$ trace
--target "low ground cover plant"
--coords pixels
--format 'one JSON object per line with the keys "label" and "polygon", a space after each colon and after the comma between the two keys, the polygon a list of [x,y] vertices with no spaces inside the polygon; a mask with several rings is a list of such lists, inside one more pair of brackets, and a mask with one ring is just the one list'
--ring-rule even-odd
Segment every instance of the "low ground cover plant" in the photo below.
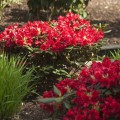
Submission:
{"label": "low ground cover plant", "polygon": [[25,65],[25,60],[20,58],[21,57],[10,57],[10,58],[6,55],[5,54],[1,54],[0,57],[0,120],[6,119],[10,119],[11,118],[18,112],[19,112],[23,99],[30,91],[31,89],[31,87],[28,87],[28,85],[31,80],[32,70],[28,70],[27,72],[23,74]]}
{"label": "low ground cover plant", "polygon": [[[88,67],[85,66],[80,72],[79,76],[75,79],[71,79],[67,78],[61,81],[53,87],[53,90],[48,91],[44,91],[43,98],[39,99],[40,103],[40,107],[50,113],[50,112],[54,115],[57,113],[62,110],[63,111],[62,118],[64,120],[109,120],[113,119],[116,120],[120,119],[120,61],[116,60],[112,62],[109,58],[105,58],[102,62],[94,62]],[[54,120],[55,119],[54,116],[53,119]]]}
{"label": "low ground cover plant", "polygon": [[86,19],[82,19],[79,15],[71,13],[67,13],[67,15],[58,17],[58,20],[54,20],[49,22],[45,22],[39,21],[29,22],[25,25],[21,26],[15,24],[5,29],[0,35],[0,41],[1,49],[4,49],[7,53],[12,54],[18,54],[22,56],[26,56],[27,62],[26,61],[27,68],[25,69],[28,69],[34,66],[35,70],[34,74],[36,77],[36,82],[40,84],[41,84],[41,89],[47,89],[51,88],[53,84],[57,82],[56,80],[61,79],[68,77],[74,77],[75,74],[85,62],[91,60],[92,57],[95,56],[100,48],[100,43],[104,36],[104,34],[102,30],[98,28],[93,27],[90,23],[91,22],[84,20]]}

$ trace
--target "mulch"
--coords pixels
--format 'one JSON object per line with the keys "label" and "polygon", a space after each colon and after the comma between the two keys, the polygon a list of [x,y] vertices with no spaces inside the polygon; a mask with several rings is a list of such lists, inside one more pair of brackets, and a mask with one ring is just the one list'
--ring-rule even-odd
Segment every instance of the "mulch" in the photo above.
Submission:
{"label": "mulch", "polygon": [[[107,46],[112,45],[120,45],[120,0],[91,0],[87,8],[88,12],[89,12],[89,16],[88,17],[92,23],[104,23],[108,24],[108,28],[106,28],[111,30],[111,32],[110,33],[106,35],[106,44]],[[9,6],[5,9],[2,21],[0,23],[0,31],[4,30],[4,28],[15,23],[21,24],[21,25],[26,23],[29,19],[29,11],[27,5],[27,0],[23,0],[22,4],[20,5],[13,5],[9,7]],[[21,112],[17,115],[19,116],[15,116],[14,120],[48,120],[50,119],[45,119],[46,115],[44,113],[39,107],[39,105],[34,102],[31,101],[29,102],[24,103],[22,109],[21,107]]]}
{"label": "mulch", "polygon": [[89,12],[90,16],[89,16],[91,21],[93,21],[95,23],[99,23],[99,22],[108,24],[108,29],[112,31],[107,35],[106,36],[107,41],[106,45],[120,45],[120,0],[91,0],[87,8],[87,9]]}

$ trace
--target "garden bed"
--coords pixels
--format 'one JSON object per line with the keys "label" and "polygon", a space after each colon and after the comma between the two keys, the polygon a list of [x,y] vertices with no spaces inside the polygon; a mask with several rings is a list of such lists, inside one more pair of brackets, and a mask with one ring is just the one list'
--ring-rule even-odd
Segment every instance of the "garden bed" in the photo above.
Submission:
{"label": "garden bed", "polygon": [[[91,1],[87,9],[88,9],[90,15],[89,17],[92,22],[95,23],[101,22],[109,24],[109,28],[107,28],[113,30],[106,36],[107,40],[107,41],[105,48],[103,45],[101,52],[100,50],[100,55],[107,54],[109,54],[110,50],[113,51],[118,48],[120,48],[119,46],[120,44],[120,18],[119,14],[120,8],[119,9],[120,3],[120,1],[118,0],[114,0],[113,4],[111,0],[91,0]],[[0,23],[1,29],[1,31],[7,26],[10,24],[17,23],[22,25],[28,21],[28,9],[26,3],[26,1],[24,0],[24,2],[19,6],[14,5],[9,8],[6,8],[5,15],[2,22]],[[15,116],[14,120],[48,120],[44,113],[40,108],[36,101],[36,98],[35,100],[31,100],[31,99],[22,104],[21,112],[17,115],[19,116]],[[98,7],[99,5],[99,9]]]}

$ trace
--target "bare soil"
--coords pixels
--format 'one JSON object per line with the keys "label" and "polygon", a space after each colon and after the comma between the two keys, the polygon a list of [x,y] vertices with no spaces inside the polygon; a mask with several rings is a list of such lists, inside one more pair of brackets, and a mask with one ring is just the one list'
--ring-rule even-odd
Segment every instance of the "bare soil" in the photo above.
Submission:
{"label": "bare soil", "polygon": [[89,10],[90,17],[89,15],[90,19],[91,20],[96,23],[96,22],[98,23],[100,22],[105,23],[109,25],[108,29],[112,31],[106,36],[107,40],[107,44],[106,42],[107,45],[113,44],[111,45],[115,44],[120,45],[120,0],[91,0],[87,8],[88,12]]}
{"label": "bare soil", "polygon": [[[120,45],[120,0],[91,0],[87,8],[87,9],[89,13],[89,19],[94,23],[100,23],[100,22],[104,23],[109,24],[109,25],[108,29],[113,30],[105,37],[107,38],[107,42],[106,45]],[[26,23],[29,19],[29,11],[27,5],[27,0],[23,0],[22,4],[20,5],[13,5],[5,9],[3,18],[1,22],[0,23],[0,31],[4,30],[5,27],[14,23],[22,24]],[[45,116],[44,112],[40,109],[38,104],[36,104],[36,102],[31,101],[29,102],[24,103],[21,109],[21,111],[18,116],[15,117],[14,120],[48,120],[50,119],[45,119],[46,116]]]}

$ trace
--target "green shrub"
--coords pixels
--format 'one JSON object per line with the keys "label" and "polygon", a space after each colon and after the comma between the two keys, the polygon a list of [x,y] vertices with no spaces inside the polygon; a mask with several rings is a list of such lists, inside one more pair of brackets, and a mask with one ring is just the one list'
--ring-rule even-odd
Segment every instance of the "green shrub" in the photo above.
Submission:
{"label": "green shrub", "polygon": [[31,79],[31,76],[32,70],[27,71],[23,76],[23,71],[25,66],[25,62],[22,58],[21,60],[18,56],[17,58],[13,57],[9,58],[5,55],[1,55],[0,60],[0,120],[6,119],[12,117],[13,117],[13,115],[19,111],[23,98],[25,97],[30,90],[31,89],[28,85]]}
{"label": "green shrub", "polygon": [[[64,13],[70,11],[68,12],[73,12],[78,14],[82,16],[82,17],[86,17],[87,15],[87,13],[85,9],[88,4],[88,2],[91,0],[68,0],[70,1],[62,0],[51,0],[53,1],[47,0],[28,0],[28,5],[30,14],[31,14],[36,17],[38,18],[36,19],[40,19],[40,16],[43,20],[43,18],[46,20],[50,20],[55,16],[57,16]],[[45,18],[44,17],[45,15]]]}

